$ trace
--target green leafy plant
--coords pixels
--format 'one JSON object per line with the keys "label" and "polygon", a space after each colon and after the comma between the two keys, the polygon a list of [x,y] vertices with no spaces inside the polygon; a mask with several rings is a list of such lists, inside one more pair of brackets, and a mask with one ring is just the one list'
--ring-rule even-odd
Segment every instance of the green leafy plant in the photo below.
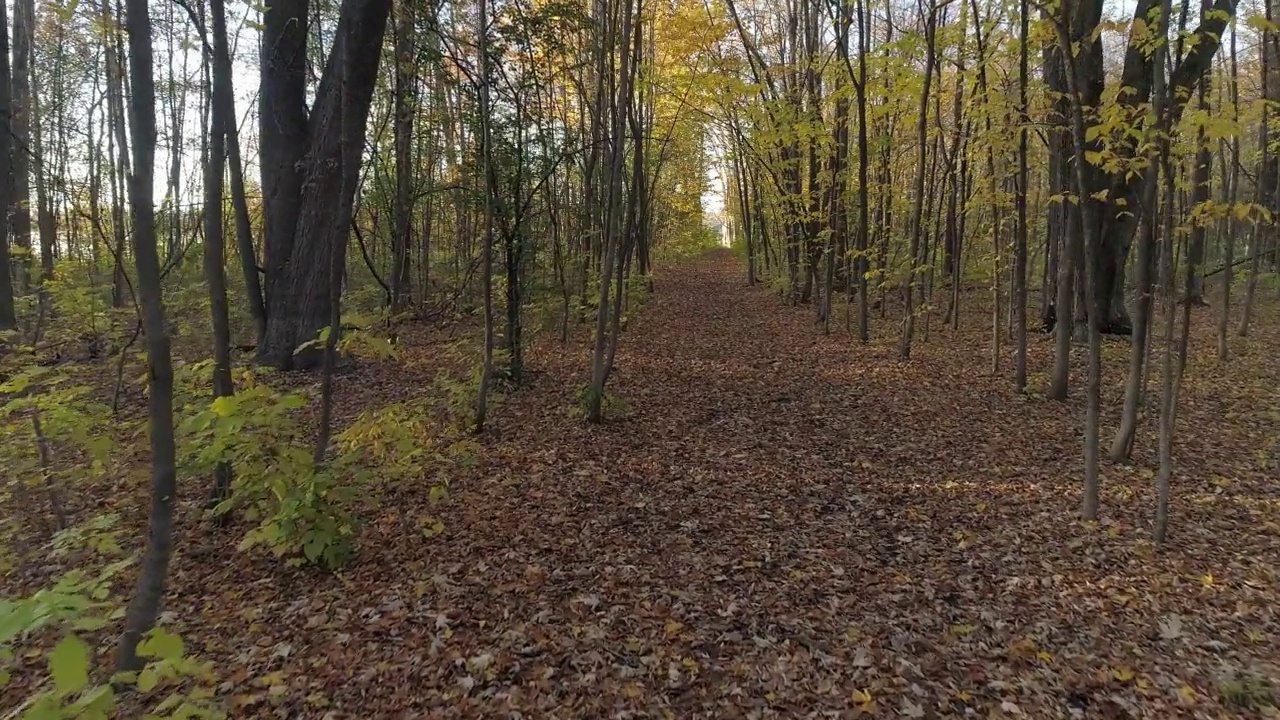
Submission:
{"label": "green leafy plant", "polygon": [[0,490],[25,509],[23,516],[43,515],[33,505],[36,493],[44,494],[59,530],[68,524],[62,500],[64,484],[102,476],[114,444],[108,431],[110,409],[93,401],[90,387],[72,383],[69,374],[63,370],[33,365],[21,369],[0,385],[0,463],[5,469],[8,482]]}
{"label": "green leafy plant", "polygon": [[[306,397],[298,393],[281,393],[243,372],[237,394],[218,398],[199,408],[182,423],[184,456],[192,467],[209,472],[220,463],[228,463],[235,471],[230,494],[213,509],[214,514],[225,514],[238,507],[256,526],[247,532],[239,547],[244,550],[262,545],[291,564],[311,563],[332,569],[342,565],[354,549],[355,521],[349,509],[357,490],[333,467],[318,467],[297,413],[306,405]],[[203,368],[197,365],[191,371],[198,374]]]}
{"label": "green leafy plant", "polygon": [[[163,628],[154,628],[141,640],[138,650],[145,663],[139,672],[95,678],[96,651],[90,639],[122,618],[123,610],[112,593],[115,580],[133,560],[119,557],[123,554],[115,540],[115,517],[106,514],[83,525],[62,532],[49,544],[53,555],[78,554],[83,566],[102,565],[95,572],[79,567],[60,576],[49,586],[21,599],[0,598],[0,690],[12,684],[16,675],[26,675],[32,681],[23,685],[28,693],[12,716],[33,720],[72,718],[103,720],[118,717],[118,690],[122,686],[134,686],[147,718],[214,718],[222,716],[213,701],[213,665],[187,653],[180,637]],[[30,663],[32,658],[42,658],[42,662]]]}

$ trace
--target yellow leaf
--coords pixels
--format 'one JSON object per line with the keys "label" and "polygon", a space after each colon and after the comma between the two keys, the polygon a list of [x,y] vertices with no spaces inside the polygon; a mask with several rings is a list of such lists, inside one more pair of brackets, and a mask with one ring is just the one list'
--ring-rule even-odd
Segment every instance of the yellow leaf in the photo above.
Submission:
{"label": "yellow leaf", "polygon": [[624,695],[629,698],[634,699],[642,696],[643,692],[641,688],[636,683],[629,683],[624,686]]}
{"label": "yellow leaf", "polygon": [[1011,649],[1014,653],[1028,655],[1036,652],[1037,647],[1034,641],[1030,638],[1022,638],[1011,646]]}
{"label": "yellow leaf", "polygon": [[973,633],[976,628],[972,625],[968,624],[956,624],[951,627],[951,632],[959,637],[963,637]]}
{"label": "yellow leaf", "polygon": [[1182,685],[1177,691],[1180,699],[1187,704],[1194,704],[1197,698],[1197,694],[1193,688],[1187,685]]}
{"label": "yellow leaf", "polygon": [[1043,662],[1052,662],[1053,658],[1052,654],[1046,651],[1042,650],[1037,653],[1037,658]]}
{"label": "yellow leaf", "polygon": [[1245,632],[1245,637],[1251,642],[1257,644],[1263,643],[1265,640],[1265,634],[1255,629],[1247,629]]}
{"label": "yellow leaf", "polygon": [[851,703],[858,705],[865,705],[873,702],[873,697],[869,691],[855,689],[851,695]]}
{"label": "yellow leaf", "polygon": [[679,635],[684,628],[684,624],[678,621],[670,619],[665,622],[664,632],[667,639],[672,639]]}
{"label": "yellow leaf", "polygon": [[692,658],[685,657],[682,661],[683,666],[691,673],[697,673],[699,669],[698,663]]}
{"label": "yellow leaf", "polygon": [[1129,682],[1133,680],[1135,676],[1135,671],[1131,668],[1127,666],[1120,666],[1112,669],[1112,676],[1117,680],[1121,682]]}
{"label": "yellow leaf", "polygon": [[1212,573],[1206,573],[1205,575],[1201,576],[1200,580],[1202,584],[1205,588],[1210,588],[1214,586],[1214,578]]}
{"label": "yellow leaf", "polygon": [[962,702],[967,703],[972,699],[972,695],[968,691],[964,690],[960,690],[960,691],[956,693],[956,698]]}

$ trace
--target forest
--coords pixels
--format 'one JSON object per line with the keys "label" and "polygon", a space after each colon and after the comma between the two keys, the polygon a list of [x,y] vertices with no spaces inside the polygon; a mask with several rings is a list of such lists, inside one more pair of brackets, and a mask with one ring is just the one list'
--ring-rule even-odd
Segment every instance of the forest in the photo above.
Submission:
{"label": "forest", "polygon": [[265,0],[14,0],[0,4],[0,694],[0,718],[139,718],[1280,718],[1280,0]]}

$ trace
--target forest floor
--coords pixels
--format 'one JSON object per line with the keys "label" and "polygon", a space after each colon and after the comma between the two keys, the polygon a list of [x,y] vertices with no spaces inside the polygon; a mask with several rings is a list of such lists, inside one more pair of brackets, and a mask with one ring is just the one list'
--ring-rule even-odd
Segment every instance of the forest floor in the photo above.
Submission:
{"label": "forest floor", "polygon": [[[337,575],[283,568],[270,558],[250,561],[207,525],[184,529],[166,611],[188,628],[188,644],[216,662],[232,717],[377,718],[846,717],[1117,718],[1266,717],[1280,682],[1280,485],[1275,467],[1280,413],[1280,340],[1271,316],[1249,340],[1236,339],[1230,364],[1215,360],[1211,310],[1198,310],[1178,429],[1170,540],[1161,549],[1151,545],[1156,440],[1149,421],[1139,437],[1134,465],[1103,465],[1101,523],[1080,522],[1082,384],[1065,405],[1042,397],[1052,342],[1037,335],[1031,347],[1032,393],[1014,393],[1008,353],[998,376],[990,373],[989,321],[971,306],[958,333],[934,324],[907,363],[897,360],[898,323],[874,317],[876,341],[861,347],[841,327],[825,336],[807,307],[790,308],[765,288],[747,288],[740,262],[724,250],[667,272],[622,339],[611,387],[628,407],[605,425],[589,426],[571,412],[589,360],[586,343],[541,342],[529,352],[530,380],[495,410],[474,472],[453,479],[448,503],[430,510],[428,483],[388,487],[364,523],[357,556]],[[355,407],[430,386],[431,364],[387,361],[340,382],[339,407]],[[1110,443],[1128,344],[1109,341],[1105,442]],[[428,510],[444,520],[443,533],[424,539],[419,521]]]}

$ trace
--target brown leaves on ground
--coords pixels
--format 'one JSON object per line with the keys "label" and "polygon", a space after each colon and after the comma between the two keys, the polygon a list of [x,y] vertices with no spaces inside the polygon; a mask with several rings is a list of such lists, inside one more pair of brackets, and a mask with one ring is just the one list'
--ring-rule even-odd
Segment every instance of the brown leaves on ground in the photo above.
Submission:
{"label": "brown leaves on ground", "polygon": [[[218,660],[232,717],[548,717],[1205,718],[1266,716],[1257,699],[1277,677],[1280,625],[1277,621],[1277,476],[1260,454],[1277,437],[1276,333],[1234,342],[1235,357],[1225,366],[1214,359],[1211,311],[1198,312],[1178,429],[1171,541],[1158,550],[1149,541],[1154,504],[1154,422],[1145,422],[1134,466],[1104,465],[1102,523],[1078,522],[1082,470],[1080,381],[1067,405],[1014,393],[1007,374],[990,375],[988,314],[967,306],[959,334],[935,325],[908,364],[896,360],[897,322],[875,319],[875,343],[861,348],[842,331],[823,337],[808,308],[786,308],[768,290],[746,288],[740,266],[724,253],[658,277],[656,293],[623,338],[610,388],[627,400],[627,414],[601,426],[586,425],[571,412],[587,366],[585,346],[541,345],[529,354],[533,377],[497,410],[474,475],[456,478],[447,507],[428,510],[429,482],[388,488],[360,538],[359,556],[337,577],[290,571],[245,557],[206,528],[182,539],[170,611],[184,620],[191,643]],[[418,379],[390,363],[370,376],[344,378],[341,403],[359,404],[372,387],[412,388]],[[1127,344],[1109,344],[1106,408],[1117,410]],[[443,534],[424,540],[417,520],[431,510],[445,521]],[[1032,373],[1049,367],[1051,343],[1032,338]]]}

